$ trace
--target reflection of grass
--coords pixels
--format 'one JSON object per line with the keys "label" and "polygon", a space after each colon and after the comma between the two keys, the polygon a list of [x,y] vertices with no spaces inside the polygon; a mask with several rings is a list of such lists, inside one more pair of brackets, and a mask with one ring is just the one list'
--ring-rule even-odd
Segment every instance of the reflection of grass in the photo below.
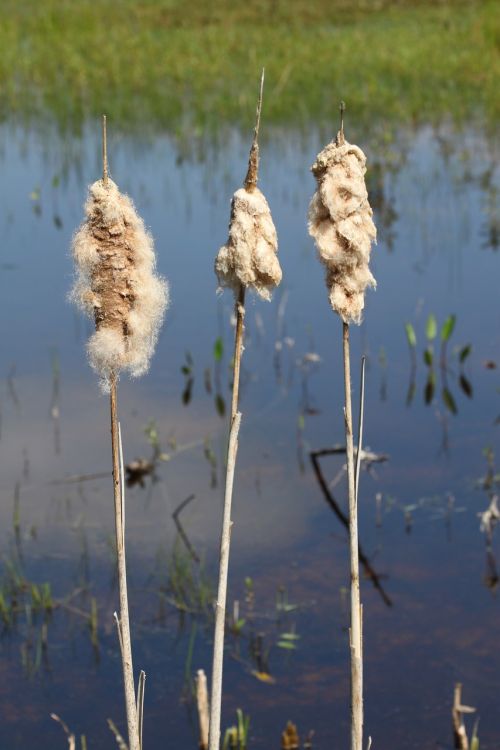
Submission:
{"label": "reflection of grass", "polygon": [[180,543],[176,541],[170,561],[166,590],[169,595],[169,601],[181,612],[199,615],[205,615],[210,621],[212,614],[213,590],[212,582],[202,563],[194,563],[192,558]]}
{"label": "reflection of grass", "polygon": [[184,131],[191,114],[198,127],[223,120],[252,122],[256,83],[262,64],[267,68],[266,120],[300,122],[336,115],[339,97],[347,100],[353,119],[381,117],[410,121],[449,115],[460,118],[475,110],[492,118],[499,113],[498,96],[500,23],[494,1],[434,3],[355,0],[249,0],[245,2],[215,1],[149,0],[140,3],[130,0],[79,0],[73,3],[62,0],[3,0],[0,33],[0,115],[33,117],[48,109],[63,124],[77,123],[84,114],[98,115],[105,109],[117,125],[150,124]]}

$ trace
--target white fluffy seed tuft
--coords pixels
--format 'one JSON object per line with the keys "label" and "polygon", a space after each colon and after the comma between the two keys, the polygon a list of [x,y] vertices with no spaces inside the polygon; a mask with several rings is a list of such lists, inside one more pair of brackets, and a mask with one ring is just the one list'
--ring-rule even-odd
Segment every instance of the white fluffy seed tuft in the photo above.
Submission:
{"label": "white fluffy seed tuft", "polygon": [[250,190],[243,188],[236,191],[232,199],[228,241],[219,251],[214,264],[220,287],[232,288],[236,294],[241,286],[252,288],[262,299],[270,300],[272,291],[281,282],[282,272],[277,256],[277,236],[269,206],[262,192],[255,186]]}
{"label": "white fluffy seed tuft", "polygon": [[89,340],[87,347],[90,363],[100,376],[103,389],[108,391],[111,375],[126,370],[134,377],[144,374],[149,366],[168,301],[168,283],[155,273],[156,262],[152,237],[146,230],[129,197],[120,193],[115,183],[108,178],[106,184],[100,180],[91,185],[85,208],[86,218],[73,238],[72,249],[76,267],[76,278],[70,297],[81,309],[94,319],[96,330]]}
{"label": "white fluffy seed tuft", "polygon": [[366,287],[376,287],[376,282],[369,268],[371,245],[376,239],[376,228],[373,222],[364,177],[366,170],[366,157],[360,148],[345,141],[340,133],[336,140],[327,145],[318,155],[311,169],[317,181],[317,189],[310,203],[308,230],[315,241],[320,259],[326,269],[326,281],[331,306],[340,316],[345,323],[361,323]]}

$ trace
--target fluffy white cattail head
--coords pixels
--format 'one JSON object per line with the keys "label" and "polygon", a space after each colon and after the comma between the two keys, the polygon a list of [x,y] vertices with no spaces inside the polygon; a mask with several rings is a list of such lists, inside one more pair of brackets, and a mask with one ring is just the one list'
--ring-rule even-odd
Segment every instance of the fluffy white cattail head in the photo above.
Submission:
{"label": "fluffy white cattail head", "polygon": [[262,298],[270,300],[272,290],[281,282],[282,273],[277,256],[277,235],[266,198],[258,188],[253,186],[249,189],[243,188],[237,190],[232,199],[228,241],[219,251],[214,264],[220,287],[230,287],[237,293],[241,285],[246,288],[253,288]]}
{"label": "fluffy white cattail head", "polygon": [[270,300],[272,291],[281,282],[282,272],[277,256],[278,247],[276,230],[266,198],[258,188],[259,147],[258,140],[264,81],[263,69],[260,84],[260,89],[256,113],[256,120],[253,140],[250,151],[247,173],[243,187],[235,192],[232,199],[228,241],[218,252],[215,262],[215,271],[218,278],[220,288],[227,287],[232,289],[237,296],[241,289],[251,288],[263,299]]}
{"label": "fluffy white cattail head", "polygon": [[147,371],[168,301],[168,286],[165,280],[155,274],[155,257],[152,237],[148,234],[129,197],[121,194],[113,181],[107,177],[106,182],[100,180],[91,185],[85,207],[86,218],[73,238],[72,251],[76,266],[76,278],[71,297],[81,309],[94,319],[96,330],[89,340],[87,348],[91,365],[99,373],[104,388],[108,389],[111,375],[126,369],[133,376],[138,376]]}
{"label": "fluffy white cattail head", "polygon": [[376,287],[376,282],[368,267],[371,245],[376,239],[376,229],[372,219],[372,210],[369,204],[364,177],[366,170],[366,157],[360,148],[347,142],[340,131],[336,140],[327,145],[318,155],[311,169],[317,181],[317,190],[310,203],[308,228],[311,236],[315,239],[320,259],[326,268],[326,283],[332,308],[337,312],[345,323],[360,323],[364,306],[364,296],[367,286]]}

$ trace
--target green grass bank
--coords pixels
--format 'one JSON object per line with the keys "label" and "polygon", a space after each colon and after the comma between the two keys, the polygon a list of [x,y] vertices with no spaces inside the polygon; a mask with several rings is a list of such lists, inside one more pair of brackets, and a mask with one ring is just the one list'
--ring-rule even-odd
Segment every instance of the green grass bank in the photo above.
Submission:
{"label": "green grass bank", "polygon": [[409,124],[447,119],[462,122],[472,116],[491,124],[499,114],[498,82],[500,78],[500,16],[497,2],[455,2],[308,0],[222,0],[210,4],[207,0],[142,0],[0,0],[0,118],[28,124],[54,118],[60,126],[73,128],[106,110],[116,128],[164,129],[175,132],[212,129],[223,123],[239,124],[253,118],[260,68],[266,66],[265,121],[302,126],[338,117],[338,100],[347,101],[349,116],[361,122]]}

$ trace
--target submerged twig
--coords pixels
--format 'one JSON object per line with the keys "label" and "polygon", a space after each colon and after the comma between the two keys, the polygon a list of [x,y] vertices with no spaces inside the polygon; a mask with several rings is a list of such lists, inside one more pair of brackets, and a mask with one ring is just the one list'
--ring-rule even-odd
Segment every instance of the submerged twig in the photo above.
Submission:
{"label": "submerged twig", "polygon": [[179,516],[183,509],[196,497],[192,494],[182,501],[172,514],[173,519],[180,537],[184,543],[190,555],[195,562],[199,564],[200,563],[200,559],[189,539],[179,518]]}
{"label": "submerged twig", "polygon": [[464,720],[464,714],[469,713],[473,713],[477,710],[471,706],[462,705],[461,699],[462,683],[456,683],[454,690],[454,698],[452,710],[452,716],[455,748],[458,750],[469,750],[469,741]]}
{"label": "submerged twig", "polygon": [[110,729],[115,737],[119,750],[128,750],[127,745],[113,721],[109,718],[107,721]]}
{"label": "submerged twig", "polygon": [[[319,484],[325,498],[331,508],[344,527],[349,531],[349,520],[348,516],[344,514],[333,495],[325,479],[320,465],[319,458],[327,455],[331,455],[334,449],[325,449],[311,452],[310,456],[314,471]],[[358,543],[358,551],[359,559],[364,569],[365,575],[372,583],[374,587],[379,593],[385,604],[389,607],[393,605],[392,600],[386,592],[381,583],[380,577],[372,566],[369,560]]]}
{"label": "submerged twig", "polygon": [[50,713],[50,717],[58,723],[59,723],[65,733],[67,737],[68,742],[69,750],[75,750],[76,746],[76,742],[75,735],[71,732],[66,724],[59,716],[54,713]]}

